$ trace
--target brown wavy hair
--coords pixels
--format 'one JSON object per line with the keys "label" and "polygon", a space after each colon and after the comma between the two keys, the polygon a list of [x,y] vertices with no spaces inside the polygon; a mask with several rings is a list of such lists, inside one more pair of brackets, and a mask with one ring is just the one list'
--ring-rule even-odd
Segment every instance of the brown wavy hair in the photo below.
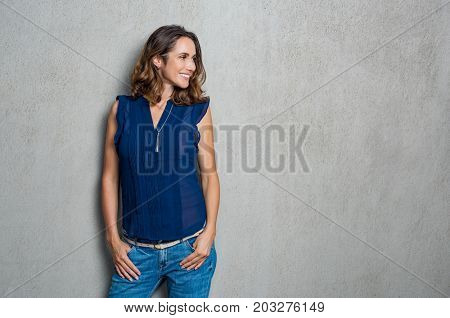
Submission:
{"label": "brown wavy hair", "polygon": [[206,73],[203,64],[200,44],[197,37],[194,33],[185,30],[184,26],[174,25],[168,25],[160,27],[151,34],[141,52],[133,71],[131,75],[131,94],[134,98],[145,96],[153,104],[160,102],[163,89],[163,82],[152,60],[156,55],[160,55],[165,65],[168,59],[168,54],[175,46],[177,40],[181,37],[189,37],[194,42],[196,50],[196,57],[195,62],[196,68],[189,81],[189,86],[183,89],[174,85],[174,91],[172,99],[175,104],[186,105],[205,102],[209,100],[209,96],[203,96],[204,92],[202,86],[206,80]]}

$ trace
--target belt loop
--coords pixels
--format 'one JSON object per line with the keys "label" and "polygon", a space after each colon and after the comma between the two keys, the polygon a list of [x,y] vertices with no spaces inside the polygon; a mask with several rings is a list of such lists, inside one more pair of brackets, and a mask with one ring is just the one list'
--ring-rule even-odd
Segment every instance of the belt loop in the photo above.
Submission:
{"label": "belt loop", "polygon": [[137,237],[134,237],[134,241],[133,239],[134,242],[134,245],[137,246]]}

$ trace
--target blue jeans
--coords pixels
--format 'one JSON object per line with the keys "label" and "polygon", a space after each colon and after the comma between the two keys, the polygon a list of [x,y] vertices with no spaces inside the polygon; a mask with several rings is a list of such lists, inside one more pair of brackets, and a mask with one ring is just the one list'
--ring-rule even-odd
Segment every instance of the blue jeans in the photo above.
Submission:
{"label": "blue jeans", "polygon": [[197,238],[197,236],[186,240],[168,248],[162,249],[132,245],[132,249],[128,253],[128,257],[139,270],[141,273],[138,280],[129,281],[127,278],[123,278],[115,272],[112,277],[108,298],[142,298],[151,297],[153,293],[165,277],[167,279],[168,297],[173,298],[208,298],[212,279],[216,267],[217,257],[214,241],[209,255],[203,263],[197,270],[193,269],[189,270],[181,267],[180,262],[194,251],[193,244]]}

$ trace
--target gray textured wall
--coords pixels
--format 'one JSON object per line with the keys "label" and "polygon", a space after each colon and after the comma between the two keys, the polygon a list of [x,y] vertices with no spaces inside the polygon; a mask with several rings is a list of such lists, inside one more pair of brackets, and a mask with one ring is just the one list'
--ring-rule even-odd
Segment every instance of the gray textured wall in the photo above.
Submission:
{"label": "gray textured wall", "polygon": [[[0,142],[1,294],[10,297],[105,297],[113,267],[101,231],[100,188],[103,142],[107,113],[116,94],[127,94],[128,75],[141,47],[152,31],[163,24],[181,24],[198,35],[202,46],[208,79],[205,87],[212,100],[213,119],[218,128],[216,148],[221,188],[221,200],[216,241],[218,260],[210,297],[444,297],[450,295],[449,210],[449,1],[212,1],[43,1],[39,2],[0,0],[1,95]],[[242,129],[251,124],[263,130],[275,125],[297,127],[295,138],[299,139],[301,128],[308,127],[301,149],[309,170],[270,172],[265,165],[253,172],[243,167],[242,160],[262,158],[263,164],[287,152],[286,144],[275,143],[258,153],[258,144],[243,139]],[[220,127],[234,123],[240,130],[227,139]],[[154,297],[166,296],[164,285]]]}

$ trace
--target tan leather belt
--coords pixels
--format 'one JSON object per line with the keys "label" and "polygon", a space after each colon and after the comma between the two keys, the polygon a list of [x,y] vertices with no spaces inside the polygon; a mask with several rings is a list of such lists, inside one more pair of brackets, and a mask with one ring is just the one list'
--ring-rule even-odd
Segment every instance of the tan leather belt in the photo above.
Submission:
{"label": "tan leather belt", "polygon": [[203,232],[204,228],[202,228],[202,229],[191,235],[177,240],[164,243],[155,244],[138,242],[125,236],[124,237],[125,240],[129,243],[138,246],[145,247],[149,247],[157,249],[162,249],[167,248],[173,246],[190,238],[197,236],[202,232]]}

